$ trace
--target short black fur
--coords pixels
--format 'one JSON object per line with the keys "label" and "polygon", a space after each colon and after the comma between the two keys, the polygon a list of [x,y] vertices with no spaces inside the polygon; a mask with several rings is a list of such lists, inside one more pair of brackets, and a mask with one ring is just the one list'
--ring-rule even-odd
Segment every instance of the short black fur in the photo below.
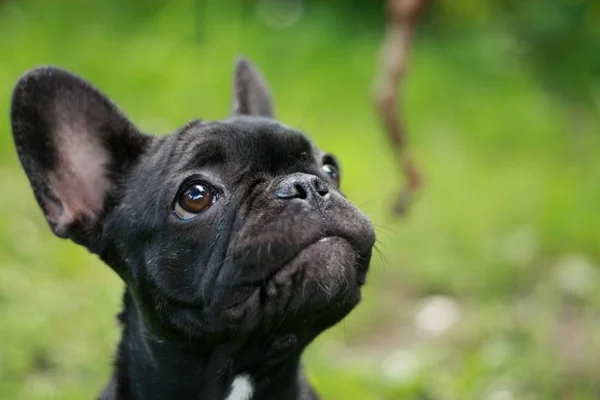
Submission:
{"label": "short black fur", "polygon": [[[251,382],[252,400],[298,399],[307,400],[318,398],[303,375],[300,359],[304,348],[320,333],[342,319],[360,301],[360,287],[364,284],[375,236],[369,220],[339,192],[336,159],[320,150],[302,133],[274,120],[272,101],[265,81],[249,61],[240,58],[235,66],[232,117],[216,121],[193,120],[171,135],[157,138],[140,132],[108,98],[82,79],[60,68],[42,67],[28,72],[18,81],[13,94],[11,121],[16,149],[37,200],[53,232],[86,247],[111,267],[127,284],[120,319],[123,332],[116,354],[113,376],[100,397],[104,400],[146,399],[227,399],[235,377],[244,376]],[[200,186],[214,195],[214,202],[201,212],[183,218],[177,212],[178,196],[191,184]]]}

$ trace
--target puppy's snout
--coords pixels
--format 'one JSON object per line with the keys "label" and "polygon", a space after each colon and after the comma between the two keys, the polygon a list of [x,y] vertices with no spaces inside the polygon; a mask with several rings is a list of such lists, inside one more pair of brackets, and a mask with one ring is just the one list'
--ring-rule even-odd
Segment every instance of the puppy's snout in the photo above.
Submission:
{"label": "puppy's snout", "polygon": [[310,202],[318,200],[328,195],[329,191],[327,183],[317,176],[303,173],[296,173],[285,178],[276,186],[275,191],[276,196],[281,199],[298,199]]}

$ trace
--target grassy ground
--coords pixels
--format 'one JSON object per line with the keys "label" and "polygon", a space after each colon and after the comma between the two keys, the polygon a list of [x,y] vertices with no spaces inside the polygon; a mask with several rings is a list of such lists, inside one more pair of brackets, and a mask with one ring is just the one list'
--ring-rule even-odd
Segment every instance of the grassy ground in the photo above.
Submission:
{"label": "grassy ground", "polygon": [[510,55],[515,43],[498,31],[419,41],[405,93],[413,150],[424,171],[426,186],[408,218],[397,220],[388,215],[389,204],[401,182],[368,100],[368,89],[378,49],[379,32],[338,22],[331,13],[308,10],[301,21],[287,30],[273,31],[236,11],[183,3],[154,13],[151,5],[138,12],[106,2],[93,6],[57,7],[55,2],[0,2],[0,107],[0,203],[0,399],[91,399],[106,381],[118,332],[113,317],[118,310],[122,285],[113,273],[81,248],[51,236],[17,162],[10,135],[7,113],[11,86],[24,70],[39,64],[59,64],[83,75],[111,96],[141,128],[155,132],[171,131],[193,117],[220,118],[229,110],[231,68],[235,54],[247,54],[259,64],[272,83],[282,121],[305,129],[321,146],[336,153],[344,165],[343,189],[372,218],[377,228],[382,256],[375,256],[363,303],[350,317],[318,339],[307,352],[306,360],[311,380],[327,399],[588,399],[600,397],[600,213],[596,212],[600,199],[600,126],[596,115],[577,113],[545,94],[531,74]]}

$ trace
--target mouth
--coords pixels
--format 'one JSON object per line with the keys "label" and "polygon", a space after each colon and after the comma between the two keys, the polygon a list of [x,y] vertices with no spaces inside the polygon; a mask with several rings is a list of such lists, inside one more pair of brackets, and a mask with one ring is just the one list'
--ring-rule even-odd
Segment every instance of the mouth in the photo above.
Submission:
{"label": "mouth", "polygon": [[338,236],[321,237],[300,249],[293,255],[261,277],[255,276],[247,281],[220,286],[214,291],[210,306],[181,307],[185,320],[202,330],[206,320],[212,321],[213,334],[227,332],[233,334],[281,331],[300,332],[322,326],[322,330],[344,317],[359,303],[361,296],[360,288],[364,284],[370,258],[370,254],[364,255],[346,238]]}
{"label": "mouth", "polygon": [[364,281],[356,269],[358,255],[348,240],[338,236],[326,236],[303,248],[269,275],[252,283],[247,283],[233,291],[221,305],[221,312],[231,318],[255,319],[262,314],[281,315],[291,310],[297,311],[304,309],[316,312],[328,307],[333,300],[347,295],[353,298]]}
{"label": "mouth", "polygon": [[[325,262],[324,258],[327,258],[327,253],[331,254],[334,250],[338,249],[337,253],[355,254],[349,241],[339,236],[326,236],[304,247],[284,262],[274,271],[263,280],[263,282],[270,282],[274,280],[280,282],[286,279],[291,279],[295,274],[302,273],[319,272],[318,270],[323,268],[329,269],[334,267]],[[315,272],[309,269],[317,269]],[[326,265],[318,265],[322,263]]]}
{"label": "mouth", "polygon": [[350,249],[349,243],[340,237],[325,237],[305,247],[284,263],[266,279],[267,284],[274,281],[281,284],[292,280],[297,274],[304,275],[318,271],[311,271],[311,269],[330,268],[329,263],[323,263],[326,265],[316,265],[321,263],[319,258],[323,256],[330,246],[335,245],[336,242]]}

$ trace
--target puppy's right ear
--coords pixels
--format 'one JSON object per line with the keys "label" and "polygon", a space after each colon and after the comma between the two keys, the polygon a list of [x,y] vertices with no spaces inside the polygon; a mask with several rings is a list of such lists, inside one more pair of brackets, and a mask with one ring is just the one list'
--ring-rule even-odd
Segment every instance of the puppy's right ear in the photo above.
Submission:
{"label": "puppy's right ear", "polygon": [[274,107],[269,88],[263,76],[249,60],[243,57],[238,57],[235,65],[233,98],[232,115],[241,115],[258,116],[274,118]]}
{"label": "puppy's right ear", "polygon": [[13,135],[19,158],[28,177],[37,200],[50,226],[56,235],[69,238],[92,249],[101,231],[102,220],[113,203],[119,191],[119,184],[135,164],[153,139],[139,132],[110,100],[85,81],[67,71],[51,67],[41,67],[26,73],[17,83],[12,96],[11,119]]}

